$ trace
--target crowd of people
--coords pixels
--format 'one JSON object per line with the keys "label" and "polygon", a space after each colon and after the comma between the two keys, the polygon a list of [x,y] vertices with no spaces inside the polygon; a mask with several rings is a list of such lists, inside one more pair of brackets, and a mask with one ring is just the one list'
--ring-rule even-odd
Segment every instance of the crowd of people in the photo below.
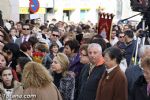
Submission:
{"label": "crowd of people", "polygon": [[[61,21],[57,21],[53,18],[53,23],[45,24],[41,25],[33,21],[28,20],[25,22],[19,22],[15,23],[12,21],[5,21],[3,25],[0,26],[0,100],[42,100],[150,100],[150,45],[142,45],[138,44],[137,42],[140,31],[131,25],[129,24],[123,25],[121,24],[117,25],[113,24],[112,27],[110,40],[108,40],[104,37],[97,33],[97,26],[90,22],[86,23],[68,23]],[[135,56],[137,49],[138,49],[138,54],[139,55]],[[137,45],[140,45],[139,48],[137,48]]]}

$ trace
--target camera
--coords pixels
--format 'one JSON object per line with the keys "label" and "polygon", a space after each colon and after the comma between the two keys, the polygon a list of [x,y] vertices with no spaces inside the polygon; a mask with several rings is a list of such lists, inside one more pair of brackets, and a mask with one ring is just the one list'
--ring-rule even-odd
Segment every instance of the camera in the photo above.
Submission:
{"label": "camera", "polygon": [[150,7],[150,0],[130,0],[130,4],[133,11],[141,12],[145,12],[150,11],[149,9]]}

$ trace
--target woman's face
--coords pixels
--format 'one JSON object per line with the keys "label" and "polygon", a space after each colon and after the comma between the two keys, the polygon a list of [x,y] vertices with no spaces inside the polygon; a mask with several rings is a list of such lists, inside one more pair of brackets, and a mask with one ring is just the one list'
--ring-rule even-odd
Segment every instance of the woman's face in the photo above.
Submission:
{"label": "woman's face", "polygon": [[52,48],[52,52],[57,53],[58,53],[58,48],[59,50],[58,46],[53,46]]}
{"label": "woman's face", "polygon": [[13,77],[12,72],[9,68],[8,70],[4,70],[2,73],[2,79],[5,85],[7,86],[11,86],[12,81]]}
{"label": "woman's face", "polygon": [[0,70],[4,67],[6,66],[6,60],[4,56],[0,54]]}
{"label": "woman's face", "polygon": [[51,69],[53,72],[60,73],[62,72],[62,68],[56,57],[54,57],[53,62],[51,65]]}
{"label": "woman's face", "polygon": [[88,56],[85,50],[81,50],[80,55],[80,62],[84,64],[88,64],[90,61]]}
{"label": "woman's face", "polygon": [[17,32],[16,31],[15,29],[12,29],[10,32],[11,35],[14,36],[15,36]]}
{"label": "woman's face", "polygon": [[67,44],[64,48],[64,51],[63,51],[69,58],[73,52],[69,46]]}
{"label": "woman's face", "polygon": [[4,41],[4,35],[0,30],[0,41]]}
{"label": "woman's face", "polygon": [[13,54],[11,51],[8,50],[4,52],[3,50],[3,53],[6,58],[8,62],[12,60]]}
{"label": "woman's face", "polygon": [[111,59],[108,53],[107,52],[104,56],[105,63],[106,67],[110,68],[114,67],[114,65],[115,59]]}

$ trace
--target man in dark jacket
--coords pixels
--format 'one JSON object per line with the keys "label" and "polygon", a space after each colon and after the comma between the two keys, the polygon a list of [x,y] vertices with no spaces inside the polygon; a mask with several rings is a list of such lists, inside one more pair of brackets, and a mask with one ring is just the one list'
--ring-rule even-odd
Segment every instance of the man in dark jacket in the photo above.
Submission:
{"label": "man in dark jacket", "polygon": [[134,36],[133,31],[129,30],[128,30],[124,32],[125,34],[125,38],[124,36],[126,45],[127,46],[123,49],[125,49],[125,57],[127,62],[128,68],[132,63],[132,57],[134,56],[136,49],[136,43],[137,43],[133,38]]}
{"label": "man in dark jacket", "polygon": [[[128,100],[132,100],[133,88],[135,83],[138,79],[140,80],[141,79],[143,78],[140,78],[140,79],[138,78],[143,75],[143,70],[140,62],[138,65],[132,66],[128,68],[127,69],[125,73],[127,78],[128,84]],[[142,60],[146,55],[150,55],[150,46],[148,45],[144,45],[146,46],[142,46],[140,49],[139,55],[140,55],[141,60],[139,61],[143,61]]]}
{"label": "man in dark jacket", "polygon": [[130,100],[150,100],[150,56],[145,56],[142,61],[141,65],[143,69],[143,74],[145,75],[141,75],[135,83],[133,88],[133,92],[131,96],[133,98]]}
{"label": "man in dark jacket", "polygon": [[102,56],[102,49],[100,45],[96,43],[93,43],[89,45],[88,48],[88,55],[90,60],[90,64],[84,67],[81,72],[80,75],[80,81],[81,85],[79,93],[78,100],[95,100],[96,96],[96,93],[99,81],[100,80],[103,73],[105,71],[104,60]]}

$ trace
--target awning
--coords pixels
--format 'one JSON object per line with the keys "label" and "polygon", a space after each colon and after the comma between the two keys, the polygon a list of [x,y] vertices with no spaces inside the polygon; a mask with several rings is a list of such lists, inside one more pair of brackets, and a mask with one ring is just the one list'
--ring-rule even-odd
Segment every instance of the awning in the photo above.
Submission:
{"label": "awning", "polygon": [[75,8],[63,8],[63,10],[75,10]]}
{"label": "awning", "polygon": [[92,8],[80,8],[80,10],[90,10]]}
{"label": "awning", "polygon": [[[19,14],[29,14],[29,8],[27,7],[20,7],[19,10]],[[43,7],[39,8],[38,12],[35,13],[37,14],[46,14],[46,8],[41,8]]]}

